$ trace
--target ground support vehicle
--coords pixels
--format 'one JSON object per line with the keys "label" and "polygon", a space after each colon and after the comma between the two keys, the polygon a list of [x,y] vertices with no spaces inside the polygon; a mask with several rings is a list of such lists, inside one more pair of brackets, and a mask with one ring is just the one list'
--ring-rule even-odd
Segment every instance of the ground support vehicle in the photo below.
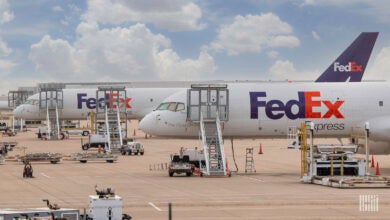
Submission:
{"label": "ground support vehicle", "polygon": [[59,153],[29,153],[24,156],[20,157],[20,160],[25,164],[29,163],[30,162],[43,162],[47,161],[53,164],[59,163],[62,158],[62,155]]}
{"label": "ground support vehicle", "polygon": [[139,142],[127,142],[127,143],[121,146],[120,151],[122,155],[126,155],[126,152],[128,155],[132,155],[132,154],[136,155],[141,154],[139,155],[144,155],[144,149],[143,145]]}
{"label": "ground support vehicle", "polygon": [[86,152],[88,153],[80,153],[72,154],[71,157],[72,160],[77,160],[81,162],[82,163],[86,163],[89,161],[105,161],[109,163],[112,163],[117,160],[118,157],[109,153],[92,153]]}
{"label": "ground support vehicle", "polygon": [[177,155],[173,155],[171,161],[169,165],[168,172],[170,177],[172,177],[174,174],[175,173],[179,174],[184,173],[186,173],[186,176],[190,176],[193,174],[195,167],[194,165],[189,162],[189,157],[188,155],[184,155],[181,157],[182,156],[175,154]]}
{"label": "ground support vehicle", "polygon": [[12,151],[14,147],[19,143],[16,142],[0,142],[0,147],[1,145],[6,146],[4,147],[8,150],[6,151]]}
{"label": "ground support vehicle", "polygon": [[90,148],[98,148],[99,146],[105,149],[107,149],[108,143],[108,139],[106,135],[91,135],[88,143],[82,144],[82,150],[88,150]]}

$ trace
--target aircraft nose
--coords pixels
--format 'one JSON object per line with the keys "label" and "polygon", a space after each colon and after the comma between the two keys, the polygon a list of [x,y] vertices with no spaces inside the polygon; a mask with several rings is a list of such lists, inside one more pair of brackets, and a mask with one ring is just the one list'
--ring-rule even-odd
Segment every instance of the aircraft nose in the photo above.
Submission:
{"label": "aircraft nose", "polygon": [[155,113],[154,112],[147,114],[139,123],[139,129],[140,129],[146,133],[151,134],[153,134],[153,129],[155,125]]}
{"label": "aircraft nose", "polygon": [[13,114],[15,118],[22,118],[23,107],[21,106],[16,107],[13,111]]}

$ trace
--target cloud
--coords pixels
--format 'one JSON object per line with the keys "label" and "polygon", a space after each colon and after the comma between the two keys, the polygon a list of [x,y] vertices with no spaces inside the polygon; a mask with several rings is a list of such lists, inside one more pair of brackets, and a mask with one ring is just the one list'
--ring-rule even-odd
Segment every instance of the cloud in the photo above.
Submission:
{"label": "cloud", "polygon": [[218,31],[217,39],[210,44],[210,48],[217,51],[226,51],[228,55],[238,55],[244,53],[260,53],[263,48],[290,47],[296,47],[300,45],[299,39],[291,34],[292,32],[292,28],[288,23],[281,21],[279,17],[271,13],[256,15],[236,16],[233,23],[228,25],[223,25]]}
{"label": "cloud", "polygon": [[314,39],[319,40],[321,39],[319,35],[316,33],[318,32],[312,31],[312,35]]}
{"label": "cloud", "polygon": [[64,10],[60,7],[62,6],[57,6],[59,5],[52,7],[52,11],[56,12],[60,12]]}
{"label": "cloud", "polygon": [[96,22],[106,24],[114,24],[116,25],[131,22],[152,23],[157,27],[167,29],[171,31],[179,31],[200,30],[204,28],[206,24],[199,23],[199,20],[202,16],[202,12],[201,8],[190,0],[134,0],[130,1],[122,0],[88,0],[88,10],[82,17],[84,21],[91,22]]}
{"label": "cloud", "polygon": [[268,53],[268,57],[274,59],[278,57],[279,53],[276,51],[273,50]]}
{"label": "cloud", "polygon": [[4,42],[0,37],[0,57],[5,57],[9,56],[12,52],[12,49],[7,46],[6,42]]}
{"label": "cloud", "polygon": [[[390,22],[390,5],[388,0],[374,0],[376,1],[370,0],[304,0],[301,5],[302,6],[330,6],[346,8],[348,9],[348,5],[359,5],[359,9],[365,8],[363,9],[365,10],[357,10],[353,13],[360,14],[368,14],[373,17],[378,19],[382,22]],[[366,6],[362,6],[363,3]]]}
{"label": "cloud", "polygon": [[390,47],[385,47],[381,49],[381,50],[376,56],[373,62],[373,65],[368,69],[366,71],[364,79],[375,80],[390,80],[390,68],[389,64],[390,58]]}
{"label": "cloud", "polygon": [[13,20],[14,16],[13,12],[9,10],[9,5],[7,1],[8,0],[0,0],[0,24],[3,24],[8,22],[12,20]]}
{"label": "cloud", "polygon": [[288,60],[277,60],[270,68],[268,72],[268,74],[271,80],[279,81],[288,80],[310,80],[314,81],[319,75],[318,71],[309,72],[305,71],[297,71],[292,62]]}
{"label": "cloud", "polygon": [[37,43],[31,46],[30,59],[35,64],[36,71],[44,73],[47,80],[84,81],[90,80],[99,81],[138,80],[152,79],[156,80],[163,79],[171,80],[182,79],[198,79],[200,76],[213,73],[215,69],[214,59],[204,50],[201,51],[198,59],[183,59],[172,49],[170,40],[161,34],[153,34],[144,24],[138,24],[125,28],[100,29],[98,23],[81,23],[77,29],[79,37],[73,44],[61,39],[54,40],[50,36],[46,35]]}
{"label": "cloud", "polygon": [[17,64],[13,61],[8,59],[8,56],[14,51],[10,48],[9,48],[7,44],[0,38],[0,75],[1,77],[5,77],[12,72],[13,69],[16,65]]}

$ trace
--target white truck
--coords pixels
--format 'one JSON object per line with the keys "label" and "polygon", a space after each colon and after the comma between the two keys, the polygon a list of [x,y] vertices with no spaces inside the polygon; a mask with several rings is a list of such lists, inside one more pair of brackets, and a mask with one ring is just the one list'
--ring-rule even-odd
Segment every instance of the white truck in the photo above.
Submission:
{"label": "white truck", "polygon": [[143,144],[137,141],[131,140],[123,140],[123,144],[120,149],[120,151],[122,155],[126,155],[126,152],[128,155],[132,155],[132,154],[136,155],[141,154],[139,155],[144,155],[144,149]]}
{"label": "white truck", "polygon": [[[61,129],[61,135],[64,135],[63,137],[65,137],[65,135],[78,135],[87,136],[91,133],[91,130],[88,128],[68,128],[64,129]],[[37,137],[40,139],[43,137],[41,136],[47,136],[48,132],[48,130],[47,126],[39,126],[38,129]]]}
{"label": "white truck", "polygon": [[90,148],[98,148],[99,146],[99,145],[104,149],[106,149],[108,146],[108,139],[107,135],[103,135],[95,134],[96,135],[91,135],[88,143],[82,144],[82,149],[84,150],[88,150]]}

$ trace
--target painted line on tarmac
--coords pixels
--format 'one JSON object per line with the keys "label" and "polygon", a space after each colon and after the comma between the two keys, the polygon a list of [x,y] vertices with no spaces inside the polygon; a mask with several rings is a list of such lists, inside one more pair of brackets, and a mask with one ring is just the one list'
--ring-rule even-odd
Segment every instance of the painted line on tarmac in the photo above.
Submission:
{"label": "painted line on tarmac", "polygon": [[256,178],[250,177],[245,176],[241,175],[242,177],[250,179],[256,181],[260,182],[264,182],[264,180]]}
{"label": "painted line on tarmac", "polygon": [[163,211],[151,202],[148,203],[148,204],[158,211]]}
{"label": "painted line on tarmac", "polygon": [[47,174],[41,173],[40,172],[41,175],[47,178],[51,178],[52,177],[45,175]]}

